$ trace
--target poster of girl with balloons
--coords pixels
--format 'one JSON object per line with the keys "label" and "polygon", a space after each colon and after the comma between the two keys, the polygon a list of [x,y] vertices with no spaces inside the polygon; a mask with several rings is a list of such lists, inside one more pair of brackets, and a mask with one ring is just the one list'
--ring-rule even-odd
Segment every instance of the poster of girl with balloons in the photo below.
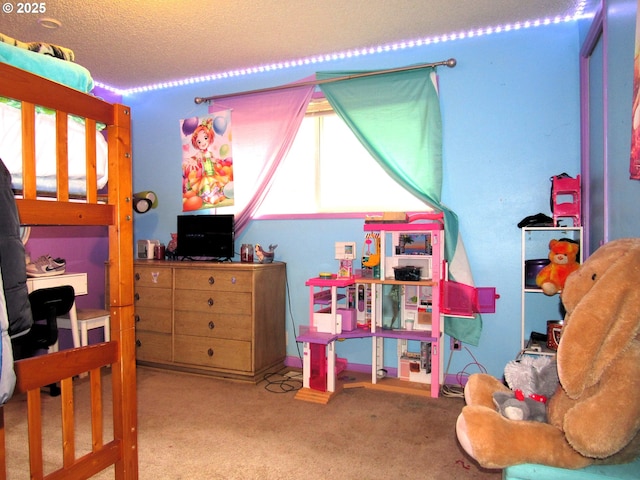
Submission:
{"label": "poster of girl with balloons", "polygon": [[182,147],[182,195],[183,211],[189,211],[222,207],[234,205],[233,184],[233,163],[231,143],[231,109],[200,117],[193,117],[180,120]]}

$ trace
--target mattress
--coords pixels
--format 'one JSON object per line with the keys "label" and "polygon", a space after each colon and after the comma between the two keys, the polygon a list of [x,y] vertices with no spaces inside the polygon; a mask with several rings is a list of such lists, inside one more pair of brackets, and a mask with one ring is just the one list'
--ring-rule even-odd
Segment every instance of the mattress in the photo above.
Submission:
{"label": "mattress", "polygon": [[[56,125],[55,114],[44,109],[38,109],[36,115],[36,184],[38,192],[56,192]],[[12,175],[12,188],[20,190],[22,186],[22,145],[21,112],[14,101],[0,98],[0,156]],[[68,116],[68,152],[69,174],[69,193],[80,195],[86,193],[86,163],[85,130],[84,121],[78,117]],[[99,126],[96,130],[96,164],[97,188],[101,189],[106,185],[108,173],[108,146]]]}

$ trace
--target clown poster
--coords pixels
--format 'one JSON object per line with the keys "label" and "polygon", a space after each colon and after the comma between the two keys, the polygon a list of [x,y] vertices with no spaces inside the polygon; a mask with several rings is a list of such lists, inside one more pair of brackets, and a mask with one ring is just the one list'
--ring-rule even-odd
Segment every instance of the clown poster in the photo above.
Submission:
{"label": "clown poster", "polygon": [[234,205],[233,184],[233,163],[231,143],[231,109],[203,116],[187,118],[180,121],[182,150],[182,197],[183,211],[190,211],[215,208]]}

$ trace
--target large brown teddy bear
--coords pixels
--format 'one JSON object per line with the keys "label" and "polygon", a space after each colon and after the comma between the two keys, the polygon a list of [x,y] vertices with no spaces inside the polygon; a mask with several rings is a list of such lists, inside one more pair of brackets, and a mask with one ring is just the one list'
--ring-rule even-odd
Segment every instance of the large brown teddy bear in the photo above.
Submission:
{"label": "large brown teddy bear", "polygon": [[565,323],[557,354],[557,362],[560,385],[547,405],[548,423],[511,420],[500,415],[493,404],[492,393],[509,390],[498,379],[486,374],[473,374],[465,387],[465,406],[457,419],[456,430],[459,441],[464,450],[485,468],[504,468],[515,464],[532,463],[574,469],[597,463],[608,464],[630,462],[640,454],[640,239],[619,239],[603,245],[575,272],[568,277],[561,298],[566,309]]}

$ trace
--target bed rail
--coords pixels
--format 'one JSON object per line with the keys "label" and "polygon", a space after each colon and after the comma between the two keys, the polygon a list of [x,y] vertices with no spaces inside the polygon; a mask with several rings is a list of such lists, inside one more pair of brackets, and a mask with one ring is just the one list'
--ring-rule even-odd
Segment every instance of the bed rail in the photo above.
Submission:
{"label": "bed rail", "polygon": [[[0,62],[0,76],[4,79],[0,84],[0,96],[21,102],[22,160],[22,172],[23,180],[21,198],[17,199],[23,222],[34,225],[107,225],[115,223],[113,202],[100,203],[96,179],[96,124],[106,125],[106,133],[109,144],[109,171],[111,171],[111,146],[129,145],[128,138],[120,138],[117,126],[128,123],[129,112],[128,108],[114,109],[114,105],[97,98]],[[56,156],[57,168],[55,201],[66,206],[52,212],[49,202],[52,198],[39,198],[36,183],[36,106],[56,111]],[[71,115],[84,119],[85,125],[86,172],[86,194],[82,199],[72,198],[69,192],[68,146],[67,118]],[[39,85],[33,89],[34,77]]]}
{"label": "bed rail", "polygon": [[[59,352],[18,361],[14,364],[17,378],[16,393],[26,393],[29,437],[30,478],[47,480],[77,478],[88,478],[114,464],[122,457],[122,438],[118,438],[114,418],[114,438],[105,444],[103,440],[103,427],[102,368],[114,364],[118,358],[117,342],[109,342]],[[62,435],[63,439],[62,467],[55,471],[45,474],[43,464],[42,426],[41,409],[41,388],[59,381],[61,386]],[[73,377],[88,371],[90,376],[90,390],[92,445],[92,452],[76,459],[74,424]],[[6,472],[6,461],[4,447],[0,454],[0,471]],[[0,407],[0,425],[4,425],[4,409]],[[2,428],[1,433],[0,445],[4,446],[4,432]]]}

